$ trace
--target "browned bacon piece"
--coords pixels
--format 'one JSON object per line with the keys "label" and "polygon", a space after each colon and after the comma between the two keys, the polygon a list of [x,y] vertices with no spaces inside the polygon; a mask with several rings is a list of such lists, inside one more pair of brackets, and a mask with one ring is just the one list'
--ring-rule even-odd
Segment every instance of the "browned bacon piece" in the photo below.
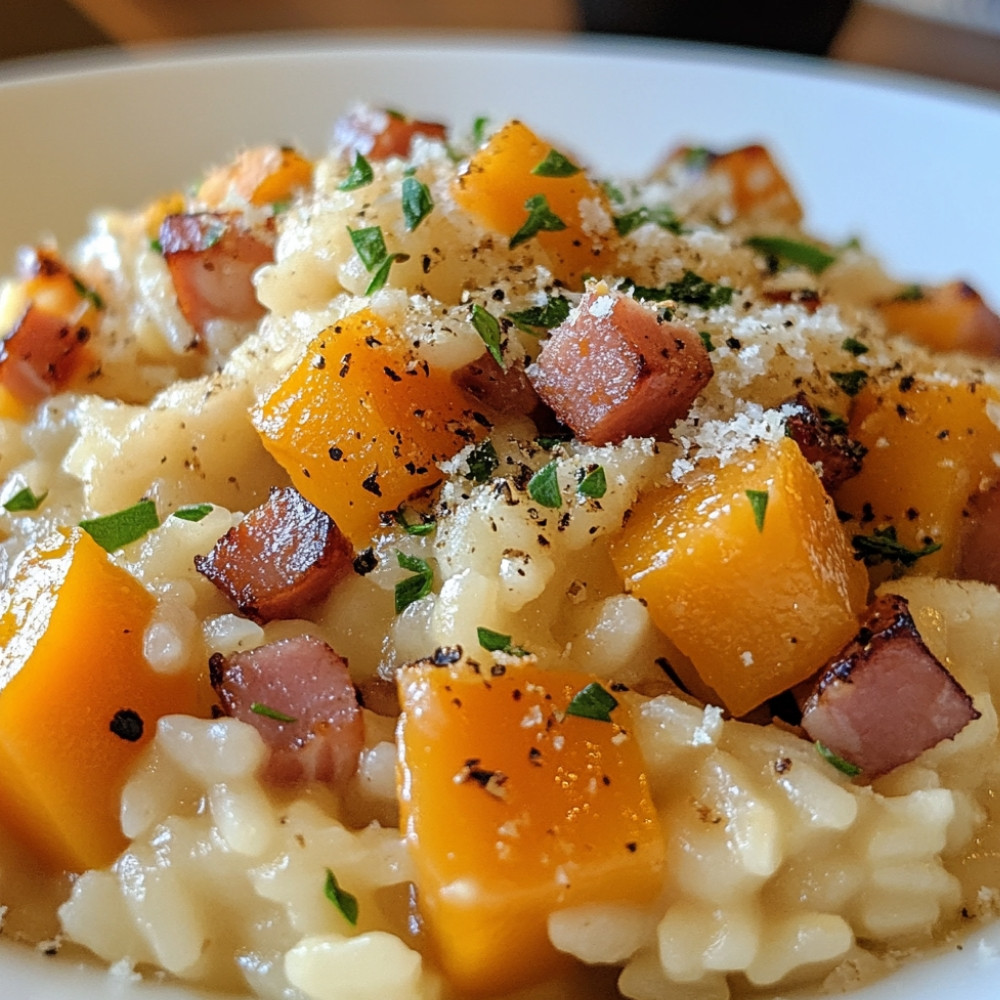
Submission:
{"label": "browned bacon piece", "polygon": [[414,136],[419,135],[444,141],[447,131],[443,124],[412,119],[391,110],[364,108],[355,111],[339,119],[334,126],[334,142],[351,153],[359,153],[371,160],[384,160],[393,156],[408,157]]}
{"label": "browned bacon piece", "polygon": [[301,635],[230,655],[214,654],[210,660],[210,677],[225,714],[255,726],[271,751],[263,776],[274,784],[289,785],[308,780],[340,785],[354,774],[364,742],[364,722],[346,662],[324,642],[311,636]]}
{"label": "browned bacon piece", "polygon": [[696,397],[714,373],[706,348],[698,334],[682,324],[660,320],[657,314],[622,292],[586,293],[576,311],[549,335],[535,364],[527,371],[540,397],[581,440],[594,444],[617,443],[629,436],[664,436],[676,421],[686,415]]}
{"label": "browned bacon piece", "polygon": [[248,322],[256,321],[265,312],[255,294],[252,278],[258,268],[273,261],[273,239],[271,227],[263,225],[251,230],[238,213],[193,213],[168,215],[161,225],[159,242],[172,278],[180,311],[196,332],[198,345],[208,322],[214,318]]}
{"label": "browned bacon piece", "polygon": [[956,574],[957,578],[982,581],[1000,587],[1000,484],[972,497],[966,507],[969,516],[963,527],[959,565]]}
{"label": "browned bacon piece", "polygon": [[955,735],[979,714],[966,692],[924,644],[910,614],[907,601],[899,595],[884,595],[872,602],[860,633],[822,670],[818,682],[803,706],[802,726],[812,738],[872,779],[916,758],[920,753]]}
{"label": "browned bacon piece", "polygon": [[0,384],[7,388],[20,402],[31,405],[67,387],[77,373],[89,362],[90,357],[85,347],[92,333],[87,325],[69,322],[63,317],[46,312],[35,305],[30,305],[17,324],[0,346]]}
{"label": "browned bacon piece", "polygon": [[241,613],[260,623],[298,616],[309,603],[325,596],[334,585],[352,570],[353,547],[330,517],[303,497],[292,487],[272,488],[268,500],[248,513],[241,522],[226,533],[206,556],[195,556],[195,567],[234,602]]}
{"label": "browned bacon piece", "polygon": [[811,463],[820,465],[822,469],[821,480],[828,492],[860,472],[863,458],[867,450],[864,446],[851,438],[809,401],[805,393],[800,393],[787,405],[793,410],[786,418],[786,432],[798,445],[804,456]]}
{"label": "browned bacon piece", "polygon": [[487,351],[480,358],[455,370],[452,376],[454,381],[487,409],[498,413],[530,415],[540,404],[539,398],[521,363],[511,362],[504,370]]}

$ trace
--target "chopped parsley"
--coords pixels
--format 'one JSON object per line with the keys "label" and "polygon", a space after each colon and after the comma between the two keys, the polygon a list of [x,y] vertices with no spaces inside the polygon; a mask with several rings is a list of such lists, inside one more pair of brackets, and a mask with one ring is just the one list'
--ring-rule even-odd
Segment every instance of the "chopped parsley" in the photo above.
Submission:
{"label": "chopped parsley", "polygon": [[105,304],[103,299],[97,291],[87,286],[75,276],[71,276],[74,287],[80,297],[90,301],[96,309],[101,310],[105,308]]}
{"label": "chopped parsley", "polygon": [[817,410],[819,417],[824,426],[833,434],[846,434],[848,430],[848,423],[845,418],[823,407],[818,407]]}
{"label": "chopped parsley", "polygon": [[403,179],[401,191],[403,216],[406,230],[410,232],[414,231],[433,209],[434,205],[428,186],[413,176],[407,176]]}
{"label": "chopped parsley", "polygon": [[830,372],[830,377],[841,390],[847,395],[852,397],[858,394],[866,384],[868,379],[868,373],[861,369],[856,369],[851,371],[837,372]]}
{"label": "chopped parsley", "polygon": [[466,460],[469,470],[467,477],[478,484],[486,483],[491,477],[493,473],[499,465],[499,459],[492,441],[487,438],[471,450]]}
{"label": "chopped parsley", "polygon": [[488,116],[479,116],[474,119],[472,130],[472,138],[475,145],[479,146],[485,141],[487,128],[489,121]]}
{"label": "chopped parsley", "polygon": [[551,329],[558,326],[566,320],[569,314],[571,307],[569,300],[559,294],[548,298],[544,305],[508,313],[507,318],[513,322],[520,329],[528,333],[534,333],[539,329]]}
{"label": "chopped parsley", "polygon": [[159,526],[159,520],[154,502],[147,498],[130,507],[115,513],[81,521],[78,525],[108,552],[113,552],[141,538]]}
{"label": "chopped parsley", "polygon": [[576,694],[566,708],[566,714],[603,722],[611,722],[610,712],[618,706],[618,701],[599,683],[594,682],[588,685]]}
{"label": "chopped parsley", "polygon": [[732,287],[715,284],[706,280],[691,270],[685,270],[681,279],[660,288],[654,288],[636,285],[631,279],[625,279],[618,288],[622,290],[632,290],[636,298],[652,301],[672,300],[676,302],[712,309],[727,305],[731,302],[734,291]]}
{"label": "chopped parsley", "polygon": [[560,433],[556,433],[549,435],[545,435],[535,438],[535,442],[541,449],[550,450],[573,439],[572,432],[568,431]]}
{"label": "chopped parsley", "polygon": [[698,334],[707,352],[710,353],[714,352],[716,348],[712,341],[710,332],[706,331],[699,331]]}
{"label": "chopped parsley", "polygon": [[600,499],[605,495],[607,488],[606,475],[603,466],[598,465],[589,469],[588,471],[580,470],[580,477],[577,488],[578,494],[591,499]]}
{"label": "chopped parsley", "polygon": [[157,237],[149,240],[149,246],[152,251],[158,254],[163,255],[163,249],[161,241]]}
{"label": "chopped parsley", "polygon": [[392,512],[392,518],[408,534],[414,536],[425,536],[430,534],[436,529],[436,520],[433,516],[417,513],[418,520],[414,521],[408,520],[405,509],[402,504]]}
{"label": "chopped parsley", "polygon": [[862,773],[862,769],[858,766],[853,764],[836,754],[821,742],[815,741],[815,747],[819,754],[829,763],[838,770],[850,777],[854,777]]}
{"label": "chopped parsley", "polygon": [[430,593],[433,583],[433,571],[430,566],[425,560],[397,551],[397,560],[400,567],[411,572],[411,576],[404,578],[395,585],[394,592],[395,612],[399,614],[412,604]]}
{"label": "chopped parsley", "polygon": [[367,185],[372,182],[374,176],[372,168],[368,161],[360,152],[356,152],[352,167],[346,178],[338,186],[338,190],[345,191],[351,191]]}
{"label": "chopped parsley", "polygon": [[179,508],[173,512],[172,516],[182,520],[193,522],[199,522],[211,513],[214,505],[206,503],[204,504],[192,505]]}
{"label": "chopped parsley", "polygon": [[580,173],[581,169],[564,155],[551,147],[545,158],[531,170],[532,175],[554,178],[563,178],[573,176]]}
{"label": "chopped parsley", "polygon": [[776,261],[781,265],[802,266],[814,274],[819,275],[838,259],[815,245],[777,236],[757,236],[748,238],[745,244]]}
{"label": "chopped parsley", "polygon": [[558,482],[557,463],[553,460],[533,475],[528,484],[528,493],[535,502],[545,507],[555,509],[562,505],[562,498]]}
{"label": "chopped parsley", "polygon": [[404,253],[395,253],[386,257],[375,272],[368,286],[365,291],[365,295],[371,295],[383,287],[388,279],[388,275],[392,265],[397,262],[403,262],[409,259],[409,255]]}
{"label": "chopped parsley", "polygon": [[525,201],[524,206],[528,213],[528,217],[519,230],[510,237],[509,244],[510,250],[535,236],[542,231],[553,232],[567,229],[566,223],[550,209],[547,199],[544,194],[537,194],[530,197]]}
{"label": "chopped parsley", "polygon": [[256,701],[251,703],[250,709],[253,713],[281,723],[295,723],[297,719],[279,711],[265,704]]}
{"label": "chopped parsley", "polygon": [[474,328],[485,344],[489,353],[501,368],[505,368],[501,348],[501,340],[502,332],[499,320],[479,304],[473,304],[470,319]]}
{"label": "chopped parsley", "polygon": [[910,548],[899,542],[895,526],[891,525],[885,528],[875,528],[872,535],[857,534],[852,537],[852,544],[855,550],[855,558],[863,561],[869,567],[888,562],[896,563],[906,568],[912,567],[918,560],[941,549],[941,543],[928,542],[920,549]]}
{"label": "chopped parsley", "polygon": [[919,284],[910,284],[902,289],[896,296],[896,301],[920,301],[925,297],[924,288]]}
{"label": "chopped parsley", "polygon": [[327,867],[324,891],[325,896],[338,910],[353,927],[357,924],[359,909],[357,898],[352,894],[341,888],[332,870]]}
{"label": "chopped parsley", "polygon": [[841,348],[855,356],[860,356],[869,352],[869,347],[865,344],[853,337],[847,337],[841,344]]}
{"label": "chopped parsley", "polygon": [[48,495],[48,490],[39,496],[34,493],[31,488],[26,486],[3,503],[4,509],[9,512],[25,512],[37,510]]}
{"label": "chopped parsley", "polygon": [[620,188],[616,184],[609,180],[602,180],[599,185],[611,204],[624,205],[626,199],[624,194]]}
{"label": "chopped parsley", "polygon": [[683,232],[682,224],[672,209],[666,205],[662,205],[652,208],[642,206],[623,215],[614,217],[615,227],[619,235],[626,236],[644,224],[651,223],[656,225],[675,234],[679,234]]}
{"label": "chopped parsley", "polygon": [[768,491],[752,490],[746,490],[745,493],[750,503],[753,513],[755,522],[758,532],[763,533],[766,511],[768,505],[769,495]]}
{"label": "chopped parsley", "polygon": [[381,227],[377,226],[355,229],[347,228],[352,243],[366,269],[370,272],[374,270],[387,258],[388,254]]}
{"label": "chopped parsley", "polygon": [[495,631],[480,625],[477,629],[477,635],[480,646],[490,652],[500,652],[510,655],[521,657],[529,655],[527,651],[521,647],[512,645],[512,637]]}

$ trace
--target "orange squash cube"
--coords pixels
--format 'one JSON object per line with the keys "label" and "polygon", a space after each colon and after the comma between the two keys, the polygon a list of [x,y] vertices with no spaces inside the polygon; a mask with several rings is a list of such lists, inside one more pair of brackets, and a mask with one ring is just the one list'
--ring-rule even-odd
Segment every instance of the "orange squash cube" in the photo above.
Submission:
{"label": "orange squash cube", "polygon": [[865,568],[856,561],[832,503],[815,472],[790,437],[775,443],[762,443],[741,462],[693,474],[688,480],[653,491],[640,499],[620,537],[612,544],[611,557],[628,590],[646,604],[655,623],[693,663],[703,681],[716,691],[732,714],[739,716],[804,679],[824,664],[857,630],[857,615],[865,606],[868,584]]}
{"label": "orange squash cube", "polygon": [[347,317],[319,335],[254,415],[254,422],[265,447],[289,475],[298,491],[316,506],[327,512],[356,547],[366,546],[380,524],[379,512],[390,511],[443,478],[436,463],[450,457],[485,433],[485,428],[474,418],[472,402],[447,374],[412,358],[408,343],[370,309]]}
{"label": "orange squash cube", "polygon": [[981,356],[994,357],[1000,355],[1000,317],[989,308],[976,290],[963,282],[952,282],[935,288],[921,289],[919,296],[897,298],[881,304],[879,310],[890,332],[903,334],[933,350],[957,350]]}
{"label": "orange squash cube", "polygon": [[189,673],[165,674],[154,671],[143,655],[143,635],[156,601],[132,576],[112,563],[97,543],[81,530],[75,529],[46,538],[21,563],[0,610],[0,803],[6,824],[51,865],[76,871],[109,864],[126,844],[119,823],[120,794],[130,769],[154,733],[158,717],[171,713],[197,714],[200,705],[198,681]]}
{"label": "orange squash cube", "polygon": [[263,206],[288,200],[298,188],[306,187],[311,183],[313,170],[312,163],[288,146],[265,145],[244,150],[231,164],[216,169],[202,183],[198,191],[198,199],[213,208],[222,203],[231,190],[254,206]]}
{"label": "orange squash cube", "polygon": [[609,706],[613,697],[592,675],[571,671],[545,671],[533,665],[516,666],[497,677],[464,664],[441,667],[416,663],[400,670],[398,682],[403,709],[398,740],[401,821],[418,874],[419,902],[438,963],[458,990],[500,994],[545,977],[567,960],[548,942],[547,918],[555,910],[594,902],[647,901],[659,892],[665,847],[626,705],[618,703],[603,720],[567,714],[568,705],[585,689]]}
{"label": "orange squash cube", "polygon": [[940,544],[941,548],[915,562],[915,573],[954,576],[960,556],[960,541],[969,499],[1000,478],[1000,471],[993,456],[1000,453],[1000,431],[987,414],[987,405],[998,401],[997,391],[979,382],[970,382],[955,386],[928,383],[904,377],[886,388],[869,384],[856,396],[850,423],[849,435],[868,448],[859,475],[845,483],[836,493],[838,507],[852,515],[858,523],[851,528],[867,534],[876,528],[894,527],[899,542],[917,552],[929,544]]}
{"label": "orange squash cube", "polygon": [[584,274],[614,273],[612,231],[602,234],[585,224],[586,201],[602,210],[611,225],[610,206],[603,191],[581,171],[569,175],[547,176],[536,172],[553,148],[519,121],[511,121],[496,133],[472,158],[466,171],[458,177],[451,191],[456,203],[484,226],[511,239],[521,232],[532,212],[529,202],[539,211],[543,204],[565,227],[557,230],[541,229],[531,236],[548,256],[556,278],[570,286],[578,287]]}

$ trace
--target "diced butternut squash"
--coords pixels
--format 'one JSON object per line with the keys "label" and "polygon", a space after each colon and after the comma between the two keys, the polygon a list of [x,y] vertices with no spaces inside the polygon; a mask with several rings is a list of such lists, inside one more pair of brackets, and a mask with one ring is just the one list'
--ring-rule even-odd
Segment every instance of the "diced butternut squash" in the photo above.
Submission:
{"label": "diced butternut squash", "polygon": [[8,589],[0,615],[0,803],[6,825],[25,840],[48,864],[75,871],[109,864],[126,843],[119,825],[119,797],[128,772],[153,734],[159,716],[177,712],[197,714],[200,686],[189,673],[165,674],[154,672],[143,655],[143,636],[156,602],[139,583],[109,560],[105,552],[85,532],[75,529],[48,537],[25,556]]}
{"label": "diced butternut squash", "polygon": [[856,616],[865,606],[868,582],[864,567],[857,562],[836,513],[815,472],[790,437],[776,443],[762,443],[742,461],[692,475],[688,480],[653,491],[641,499],[612,550],[612,559],[628,590],[646,603],[655,623],[693,663],[706,684],[715,689],[733,715],[741,715],[811,675],[856,632]]}
{"label": "diced butternut squash", "polygon": [[919,574],[954,576],[960,556],[960,541],[969,499],[1000,477],[994,455],[1000,454],[1000,431],[987,414],[987,406],[998,402],[998,392],[976,381],[955,386],[922,382],[905,376],[887,388],[869,384],[856,397],[850,423],[850,435],[868,449],[859,475],[842,486],[836,494],[838,507],[854,516],[853,531],[870,534],[876,529],[894,528],[899,542],[914,552],[939,543],[941,549],[921,557],[914,565]]}
{"label": "diced butternut squash", "polygon": [[219,207],[231,193],[256,206],[262,206],[283,202],[290,198],[296,189],[308,186],[312,179],[312,164],[291,147],[266,145],[246,150],[237,157],[233,163],[215,170],[203,181],[198,191],[198,199],[210,207]]}
{"label": "diced butternut squash", "polygon": [[897,298],[881,304],[879,310],[890,332],[903,334],[933,350],[957,350],[982,356],[993,357],[1000,355],[1000,317],[989,308],[978,293],[965,282],[953,282],[936,288],[919,289],[919,294]]}
{"label": "diced butternut squash", "polygon": [[789,183],[765,146],[755,144],[733,150],[710,159],[707,170],[711,174],[724,176],[730,183],[733,206],[738,217],[763,217],[782,220],[794,225],[802,220],[802,209]]}
{"label": "diced butternut squash", "polygon": [[[420,905],[437,961],[458,989],[499,995],[548,975],[564,961],[548,941],[547,918],[553,911],[582,904],[649,900],[660,890],[665,845],[646,782],[639,746],[631,734],[630,712],[590,675],[573,671],[545,671],[533,665],[514,666],[498,677],[464,664],[442,667],[415,663],[400,670],[398,683],[403,712],[398,743],[401,821],[418,875]],[[603,719],[581,717],[566,711],[584,690],[610,711]]]}
{"label": "diced butternut squash", "polygon": [[328,513],[357,549],[366,546],[379,524],[379,512],[390,511],[443,478],[437,465],[486,433],[473,416],[472,402],[447,374],[413,358],[408,344],[374,312],[366,309],[342,320],[316,337],[298,362],[253,415],[264,446],[287,471],[298,491],[316,506]]}
{"label": "diced butternut squash", "polygon": [[[554,275],[569,286],[579,286],[582,275],[614,272],[610,206],[602,190],[582,172],[548,171],[542,168],[553,148],[519,121],[511,121],[496,133],[472,158],[466,171],[457,178],[452,190],[456,203],[486,227],[514,242],[535,240],[549,258]],[[599,221],[595,226],[594,219],[604,219],[603,232]],[[536,225],[541,218],[548,220],[542,226]]]}

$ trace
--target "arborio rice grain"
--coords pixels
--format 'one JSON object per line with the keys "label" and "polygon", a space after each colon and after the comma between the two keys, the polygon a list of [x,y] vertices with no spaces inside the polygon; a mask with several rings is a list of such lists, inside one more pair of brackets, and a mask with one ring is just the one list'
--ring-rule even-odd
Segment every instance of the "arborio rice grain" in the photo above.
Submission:
{"label": "arborio rice grain", "polygon": [[[830,260],[814,268],[747,245],[746,238],[765,233],[817,249],[782,198],[739,196],[736,180],[697,150],[672,158],[649,179],[616,183],[580,205],[580,237],[604,248],[582,278],[560,279],[561,258],[536,234],[520,241],[483,223],[454,199],[476,144],[456,133],[447,143],[417,133],[408,156],[357,158],[339,146],[313,164],[311,179],[277,204],[256,204],[238,165],[212,203],[167,199],[135,214],[105,214],[67,260],[80,282],[100,297],[88,371],[47,387],[26,415],[3,410],[0,467],[7,502],[26,487],[44,501],[33,511],[0,513],[2,565],[13,592],[24,553],[50,532],[151,499],[161,524],[109,556],[156,598],[141,649],[153,672],[206,677],[208,661],[304,633],[322,639],[348,661],[354,685],[373,691],[400,667],[457,647],[494,670],[573,669],[597,678],[629,712],[665,843],[662,875],[645,900],[610,898],[551,906],[546,931],[555,949],[602,971],[589,975],[576,962],[526,990],[548,998],[621,995],[641,1000],[717,1000],[808,983],[836,991],[948,939],[970,919],[993,917],[1000,879],[990,859],[999,851],[997,716],[1000,597],[994,584],[923,571],[920,560],[871,570],[874,589],[906,597],[922,640],[971,697],[979,716],[955,735],[875,780],[848,776],[821,756],[800,727],[764,709],[732,719],[616,570],[611,553],[637,501],[667,484],[746,462],[756,446],[781,447],[798,393],[833,414],[848,415],[852,399],[830,372],[858,371],[875,386],[909,377],[956,389],[973,379],[985,393],[1000,387],[1000,369],[991,358],[932,350],[889,334],[881,305],[907,291],[859,247],[821,248]],[[353,777],[336,785],[275,786],[261,777],[269,747],[248,721],[169,714],[152,723],[121,793],[120,823],[129,844],[114,862],[75,876],[17,873],[30,848],[4,835],[0,883],[8,933],[38,941],[59,933],[68,951],[88,950],[116,969],[160,970],[193,984],[270,998],[414,1000],[452,994],[421,920],[419,879],[400,824],[395,712],[364,707],[364,740]],[[294,615],[263,622],[240,612],[194,564],[292,474],[261,445],[259,410],[318,335],[366,307],[410,341],[413,364],[456,373],[484,359],[484,336],[472,304],[496,317],[548,305],[556,294],[576,307],[584,281],[592,296],[651,297],[651,289],[677,286],[687,272],[726,292],[712,301],[677,298],[654,305],[702,336],[714,374],[670,432],[620,441],[541,443],[537,413],[490,411],[495,462],[481,475],[481,438],[440,459],[432,531],[411,533],[389,519],[357,551],[356,570]],[[197,332],[183,310],[155,226],[166,212],[232,212],[275,233],[273,260],[253,276],[263,315],[232,318],[222,309]],[[511,369],[537,362],[542,331],[502,320],[496,350]],[[392,257],[384,287],[376,290],[352,232],[379,227]],[[433,571],[431,591],[400,608],[393,598],[410,573],[398,556]],[[0,302],[3,329],[17,330],[30,278],[8,281]],[[559,493],[544,506],[530,493],[529,479],[552,462]],[[414,226],[403,188],[415,176],[426,188],[425,214]],[[331,878],[357,901],[356,924],[331,899]],[[577,486],[595,469],[603,470],[604,491],[587,497]],[[483,625],[519,649],[482,649]],[[195,521],[167,516],[188,505],[209,505]],[[970,484],[966,496],[989,493],[996,474]]]}

